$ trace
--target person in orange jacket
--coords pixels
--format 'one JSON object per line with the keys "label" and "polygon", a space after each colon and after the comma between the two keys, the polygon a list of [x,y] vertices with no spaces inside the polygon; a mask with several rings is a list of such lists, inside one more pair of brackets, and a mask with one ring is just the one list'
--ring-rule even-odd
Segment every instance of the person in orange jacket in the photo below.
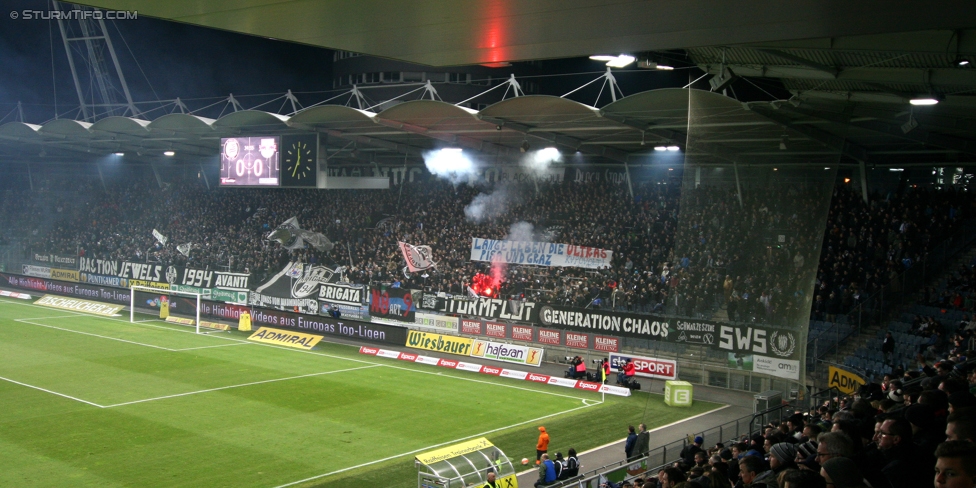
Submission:
{"label": "person in orange jacket", "polygon": [[536,465],[541,464],[541,456],[547,452],[548,446],[550,440],[549,435],[543,425],[538,428],[540,432],[537,444],[537,458]]}

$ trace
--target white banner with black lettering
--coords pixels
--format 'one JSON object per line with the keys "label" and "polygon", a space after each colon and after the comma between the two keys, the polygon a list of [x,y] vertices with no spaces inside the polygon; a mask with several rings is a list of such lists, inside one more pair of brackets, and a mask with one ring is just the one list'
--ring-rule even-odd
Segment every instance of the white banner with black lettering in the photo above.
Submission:
{"label": "white banner with black lettering", "polygon": [[363,285],[333,284],[335,283],[322,283],[319,289],[319,300],[332,303],[357,306],[365,303],[366,292]]}
{"label": "white banner with black lettering", "polygon": [[572,267],[598,269],[609,267],[612,259],[612,251],[603,249],[559,243],[553,243],[526,241],[512,241],[476,238],[472,238],[472,244],[470,258],[473,261],[494,262],[499,261],[513,265],[532,265],[552,267]]}

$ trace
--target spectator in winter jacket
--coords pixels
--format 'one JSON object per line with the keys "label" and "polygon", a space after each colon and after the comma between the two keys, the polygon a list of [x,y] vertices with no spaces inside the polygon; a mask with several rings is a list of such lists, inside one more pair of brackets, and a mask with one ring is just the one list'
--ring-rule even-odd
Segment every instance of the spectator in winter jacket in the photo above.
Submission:
{"label": "spectator in winter jacket", "polygon": [[556,481],[557,477],[554,464],[549,458],[548,454],[543,453],[541,456],[541,461],[539,467],[539,478],[534,485],[537,488],[541,486],[550,484]]}
{"label": "spectator in winter jacket", "polygon": [[627,459],[631,458],[634,452],[634,448],[636,443],[637,437],[634,426],[628,426],[628,435],[626,439],[625,446],[625,455]]}

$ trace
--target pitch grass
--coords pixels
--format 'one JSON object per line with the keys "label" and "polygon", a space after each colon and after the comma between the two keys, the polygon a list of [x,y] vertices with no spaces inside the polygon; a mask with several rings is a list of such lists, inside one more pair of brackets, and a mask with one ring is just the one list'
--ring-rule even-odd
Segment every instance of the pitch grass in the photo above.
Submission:
{"label": "pitch grass", "polygon": [[586,449],[622,438],[629,424],[663,425],[718,407],[702,401],[687,409],[666,408],[660,396],[608,397],[603,405],[596,394],[360,355],[355,347],[321,342],[312,353],[246,342],[242,333],[195,334],[188,328],[152,321],[132,325],[124,318],[110,319],[33,306],[22,301],[2,300],[0,304],[0,473],[0,486],[278,486],[308,479],[298,486],[358,487],[365,486],[416,487],[415,454],[484,434],[513,459],[533,458],[538,425],[545,424],[552,437],[551,450]]}

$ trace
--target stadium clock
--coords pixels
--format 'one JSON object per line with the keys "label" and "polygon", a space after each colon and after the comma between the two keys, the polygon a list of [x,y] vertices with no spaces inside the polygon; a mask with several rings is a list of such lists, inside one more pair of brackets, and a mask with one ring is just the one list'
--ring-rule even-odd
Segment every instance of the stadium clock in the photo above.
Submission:
{"label": "stadium clock", "polygon": [[285,159],[286,169],[295,181],[302,181],[315,175],[313,169],[314,161],[312,158],[312,153],[306,144],[299,140],[293,143],[286,153]]}

